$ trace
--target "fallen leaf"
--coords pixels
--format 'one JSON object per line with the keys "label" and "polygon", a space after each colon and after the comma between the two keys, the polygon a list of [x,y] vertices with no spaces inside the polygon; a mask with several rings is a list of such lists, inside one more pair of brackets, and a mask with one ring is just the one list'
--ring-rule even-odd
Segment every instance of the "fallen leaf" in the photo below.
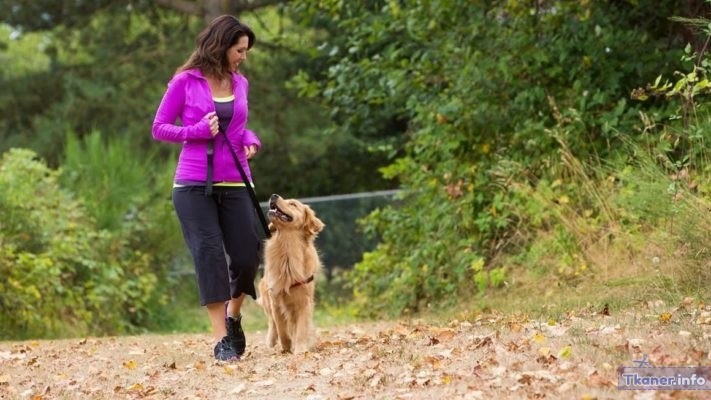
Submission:
{"label": "fallen leaf", "polygon": [[549,371],[545,370],[538,370],[536,371],[530,371],[522,373],[522,378],[527,377],[534,378],[541,381],[548,381],[554,383],[558,381],[557,377]]}
{"label": "fallen leaf", "polygon": [[506,343],[505,348],[506,346],[507,351],[512,352],[516,352],[522,347],[522,343],[523,345],[527,344],[527,341],[523,342],[520,344],[513,341],[509,341],[511,342]]}
{"label": "fallen leaf", "polygon": [[383,378],[384,377],[380,374],[376,374],[370,379],[369,386],[373,388],[379,385],[381,382]]}
{"label": "fallen leaf", "polygon": [[246,388],[246,387],[245,383],[241,383],[231,391],[230,390],[230,394],[239,394],[243,392]]}
{"label": "fallen leaf", "polygon": [[144,389],[143,385],[140,383],[135,383],[135,384],[127,388],[127,390],[132,391],[140,391]]}
{"label": "fallen leaf", "polygon": [[437,353],[437,356],[442,358],[447,359],[451,358],[453,353],[455,349],[446,349]]}
{"label": "fallen leaf", "polygon": [[485,336],[483,337],[479,337],[475,338],[474,345],[471,349],[476,349],[493,344],[493,339],[489,336]]}
{"label": "fallen leaf", "polygon": [[433,367],[431,368],[437,369],[441,368],[442,364],[440,358],[438,357],[431,356],[427,356],[423,359]]}
{"label": "fallen leaf", "polygon": [[614,346],[616,350],[623,352],[628,352],[630,348],[629,343],[630,342],[626,340],[624,343],[620,344]]}
{"label": "fallen leaf", "polygon": [[438,333],[436,337],[440,343],[451,339],[456,335],[455,331],[454,331],[450,329],[445,329]]}
{"label": "fallen leaf", "polygon": [[588,385],[595,387],[609,387],[614,386],[611,381],[609,377],[601,375],[597,371],[593,371],[586,379]]}
{"label": "fallen leaf", "polygon": [[519,383],[530,386],[532,382],[533,378],[533,376],[528,374],[519,374],[517,380]]}
{"label": "fallen leaf", "polygon": [[666,312],[659,315],[659,321],[663,323],[668,323],[671,321],[672,315],[671,313],[667,312]]}
{"label": "fallen leaf", "polygon": [[572,346],[569,345],[564,347],[559,351],[558,356],[559,358],[563,358],[566,359],[571,357],[573,352]]}
{"label": "fallen leaf", "polygon": [[226,374],[231,375],[235,373],[235,372],[238,368],[238,366],[234,364],[223,365],[223,369]]}
{"label": "fallen leaf", "polygon": [[136,361],[132,360],[129,360],[125,362],[124,361],[123,366],[126,368],[130,370],[133,370],[137,368],[137,364]]}
{"label": "fallen leaf", "polygon": [[606,326],[601,328],[600,330],[600,334],[606,335],[609,334],[613,334],[620,330],[619,324],[618,326]]}

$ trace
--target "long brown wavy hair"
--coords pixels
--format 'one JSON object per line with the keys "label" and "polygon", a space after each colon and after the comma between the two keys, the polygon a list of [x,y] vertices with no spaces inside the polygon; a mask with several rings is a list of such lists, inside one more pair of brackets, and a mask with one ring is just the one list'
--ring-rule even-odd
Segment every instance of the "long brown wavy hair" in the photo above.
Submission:
{"label": "long brown wavy hair", "polygon": [[255,41],[255,36],[252,30],[233,16],[229,15],[223,15],[212,20],[208,26],[198,35],[196,42],[196,48],[184,64],[177,69],[176,73],[187,70],[196,68],[200,69],[203,75],[210,76],[220,79],[228,78],[230,74],[226,53],[229,48],[237,43],[240,38],[244,36],[248,36],[248,49],[251,49]]}

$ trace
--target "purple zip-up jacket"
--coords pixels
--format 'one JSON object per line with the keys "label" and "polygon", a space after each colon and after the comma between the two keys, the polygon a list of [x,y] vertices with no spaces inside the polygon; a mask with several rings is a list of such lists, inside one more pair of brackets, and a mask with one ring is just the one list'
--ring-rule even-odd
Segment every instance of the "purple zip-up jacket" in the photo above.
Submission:
{"label": "purple zip-up jacket", "polygon": [[[213,137],[210,131],[209,121],[204,117],[207,113],[215,111],[214,101],[207,80],[198,68],[177,73],[170,81],[154,118],[152,129],[153,138],[157,140],[182,143],[182,148],[175,173],[175,181],[205,182],[207,173],[207,144]],[[243,182],[228,147],[232,146],[250,182],[252,181],[251,172],[242,146],[254,145],[261,148],[261,143],[256,134],[246,128],[248,113],[248,81],[243,75],[232,72],[234,100],[234,113],[225,133],[228,140],[221,133],[214,137],[213,182]],[[178,117],[182,125],[175,125]]]}

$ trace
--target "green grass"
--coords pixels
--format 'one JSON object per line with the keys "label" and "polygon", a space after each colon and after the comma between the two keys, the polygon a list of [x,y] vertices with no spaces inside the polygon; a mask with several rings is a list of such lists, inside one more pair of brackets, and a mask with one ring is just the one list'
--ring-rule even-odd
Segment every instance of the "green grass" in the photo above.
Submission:
{"label": "green grass", "polygon": [[[157,317],[154,325],[158,327],[152,330],[153,333],[199,333],[210,332],[211,327],[205,308],[200,306],[197,296],[197,288],[192,275],[184,275],[175,290],[181,296],[176,296],[168,307],[165,315]],[[347,305],[333,304],[327,301],[320,302],[317,298],[314,320],[315,327],[324,327],[344,325],[355,322],[356,318]],[[262,309],[252,298],[248,297],[243,304],[241,312],[243,316],[242,322],[244,330],[250,332],[263,331],[267,329],[267,321]]]}

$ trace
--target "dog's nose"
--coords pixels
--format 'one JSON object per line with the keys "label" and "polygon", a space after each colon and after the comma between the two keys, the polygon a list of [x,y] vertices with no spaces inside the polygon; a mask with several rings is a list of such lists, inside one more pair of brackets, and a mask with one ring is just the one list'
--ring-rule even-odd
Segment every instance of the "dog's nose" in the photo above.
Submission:
{"label": "dog's nose", "polygon": [[280,196],[277,194],[272,194],[270,198],[271,201],[276,201]]}

